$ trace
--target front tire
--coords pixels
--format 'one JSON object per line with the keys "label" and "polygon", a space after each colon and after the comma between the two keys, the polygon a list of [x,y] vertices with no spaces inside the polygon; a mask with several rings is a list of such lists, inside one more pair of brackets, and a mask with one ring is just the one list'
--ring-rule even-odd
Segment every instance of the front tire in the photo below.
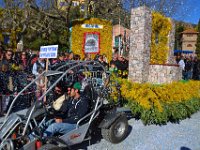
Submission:
{"label": "front tire", "polygon": [[125,115],[120,116],[108,129],[101,128],[101,133],[104,139],[110,142],[115,144],[119,143],[124,140],[127,136],[128,132],[128,123],[127,119]]}

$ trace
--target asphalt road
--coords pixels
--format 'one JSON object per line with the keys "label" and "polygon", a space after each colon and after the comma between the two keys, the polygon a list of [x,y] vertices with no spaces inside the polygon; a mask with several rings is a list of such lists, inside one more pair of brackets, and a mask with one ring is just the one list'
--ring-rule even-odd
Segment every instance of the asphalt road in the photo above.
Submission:
{"label": "asphalt road", "polygon": [[198,112],[191,117],[180,122],[179,124],[169,123],[167,125],[159,126],[154,125],[144,126],[141,120],[130,119],[129,122],[129,126],[130,124],[129,130],[130,132],[128,136],[124,141],[119,144],[112,144],[108,142],[101,138],[101,137],[98,132],[97,136],[92,138],[90,145],[89,146],[89,142],[86,142],[76,147],[76,149],[93,150],[200,150],[200,112]]}

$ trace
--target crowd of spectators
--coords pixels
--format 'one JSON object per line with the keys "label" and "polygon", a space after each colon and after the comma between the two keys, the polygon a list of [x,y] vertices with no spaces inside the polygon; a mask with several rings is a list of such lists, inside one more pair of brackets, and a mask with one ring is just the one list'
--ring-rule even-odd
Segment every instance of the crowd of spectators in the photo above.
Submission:
{"label": "crowd of spectators", "polygon": [[[0,114],[3,115],[7,110],[11,102],[15,95],[21,91],[24,87],[45,70],[46,63],[44,59],[39,58],[39,52],[33,53],[28,49],[24,51],[20,52],[13,52],[12,49],[2,50],[4,49],[0,48]],[[123,78],[127,78],[128,74],[128,60],[122,56],[117,54],[114,54],[111,61],[109,63],[105,54],[101,55],[97,54],[93,59],[90,54],[85,54],[83,60],[87,61],[90,60],[94,60],[98,61],[109,71]],[[37,100],[41,96],[44,91],[45,83],[44,77],[42,77],[37,80],[36,85],[32,87],[27,90],[22,98],[23,104],[26,102],[29,106],[31,102]],[[80,55],[74,54],[71,52],[59,52],[58,58],[49,60],[49,69],[52,69],[59,64],[73,60],[77,61],[81,60]]]}
{"label": "crowd of spectators", "polygon": [[189,80],[191,79],[196,80],[200,80],[200,61],[195,54],[183,54],[176,56],[176,59],[177,65],[178,63],[182,70],[182,78],[185,80]]}

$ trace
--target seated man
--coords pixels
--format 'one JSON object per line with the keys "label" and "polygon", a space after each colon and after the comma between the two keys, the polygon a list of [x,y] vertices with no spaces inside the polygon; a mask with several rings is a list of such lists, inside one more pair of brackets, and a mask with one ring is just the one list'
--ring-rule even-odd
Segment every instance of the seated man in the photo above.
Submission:
{"label": "seated man", "polygon": [[64,134],[76,128],[76,124],[78,120],[82,118],[88,111],[89,104],[88,100],[89,101],[85,96],[80,94],[81,84],[78,82],[76,82],[73,86],[72,88],[68,88],[68,93],[69,97],[63,101],[62,105],[59,109],[59,111],[57,108],[57,112],[55,115],[55,123],[49,125],[45,131],[44,132],[44,136],[52,136],[59,133],[60,134]]}

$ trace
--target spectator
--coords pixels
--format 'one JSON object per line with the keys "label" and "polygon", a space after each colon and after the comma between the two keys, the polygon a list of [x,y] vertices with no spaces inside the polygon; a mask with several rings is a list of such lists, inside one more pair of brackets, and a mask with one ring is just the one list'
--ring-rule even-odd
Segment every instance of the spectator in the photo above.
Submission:
{"label": "spectator", "polygon": [[2,69],[0,73],[0,81],[1,79],[0,86],[0,92],[3,96],[2,97],[2,108],[3,110],[1,111],[6,112],[7,110],[7,108],[10,101],[10,96],[8,95],[13,94],[14,89],[14,85],[13,78],[10,71],[8,70],[9,66],[9,64],[3,64],[2,67]]}
{"label": "spectator", "polygon": [[110,73],[114,73],[117,74],[118,70],[114,63],[112,63],[111,62],[110,67],[109,69]]}
{"label": "spectator", "polygon": [[119,76],[123,78],[127,78],[128,76],[128,62],[123,56],[119,56],[118,59],[118,60],[120,64],[118,68],[119,72]]}
{"label": "spectator", "polygon": [[103,61],[107,63],[108,65],[108,60],[106,56],[106,54],[101,55],[103,56]]}
{"label": "spectator", "polygon": [[69,55],[68,60],[73,60],[74,59],[74,55],[73,52],[70,52]]}
{"label": "spectator", "polygon": [[90,61],[91,59],[91,55],[88,53],[86,53],[84,59],[86,61]]}
{"label": "spectator", "polygon": [[1,48],[0,49],[0,72],[2,67],[3,61],[3,52]]}
{"label": "spectator", "polygon": [[80,55],[76,54],[75,56],[74,54],[74,60],[80,61],[81,58]]}
{"label": "spectator", "polygon": [[[44,76],[40,76],[38,80],[36,82],[37,87],[36,94],[37,99],[39,99],[43,92],[44,92],[45,88],[45,77]],[[38,71],[39,75],[44,71],[42,68],[41,69],[40,67]]]}
{"label": "spectator", "polygon": [[193,71],[192,76],[193,74],[192,79],[197,80],[199,79],[199,75],[200,71],[199,68],[200,70],[199,66],[199,62],[197,58],[196,56],[193,61]]}
{"label": "spectator", "polygon": [[178,63],[178,64],[182,71],[182,78],[185,79],[185,74],[186,76],[185,71],[185,66],[184,57],[182,55]]}
{"label": "spectator", "polygon": [[104,60],[102,55],[99,55],[98,62],[99,60],[100,64],[107,68],[108,68],[108,65]]}
{"label": "spectator", "polygon": [[13,54],[13,53],[10,49],[6,51],[4,56],[3,59],[2,64],[8,65],[8,70],[11,70],[12,69],[12,65],[15,64],[12,58]]}
{"label": "spectator", "polygon": [[45,60],[42,58],[38,58],[38,59],[34,64],[32,70],[32,74],[34,74],[36,76],[40,74],[39,71],[40,69],[40,71],[43,70],[44,72],[45,68]]}
{"label": "spectator", "polygon": [[192,77],[193,63],[191,57],[187,57],[185,64],[185,80],[188,80],[192,78]]}
{"label": "spectator", "polygon": [[115,64],[115,65],[118,69],[120,67],[120,63],[118,59],[118,55],[116,54],[114,54],[111,61],[110,62],[111,65],[112,63]]}
{"label": "spectator", "polygon": [[19,64],[21,65],[22,69],[22,70],[27,71],[27,62],[28,64],[27,60],[28,62],[27,57],[27,53],[26,52],[22,52],[20,56]]}

